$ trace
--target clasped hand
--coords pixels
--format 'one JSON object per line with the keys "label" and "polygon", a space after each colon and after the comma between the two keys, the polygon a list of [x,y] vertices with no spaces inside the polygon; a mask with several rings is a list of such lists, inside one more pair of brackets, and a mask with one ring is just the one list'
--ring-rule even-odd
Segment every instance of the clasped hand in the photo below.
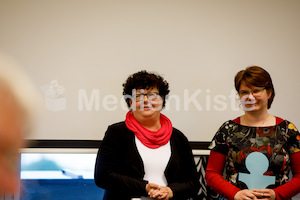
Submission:
{"label": "clasped hand", "polygon": [[274,200],[276,199],[276,195],[274,191],[275,190],[269,189],[251,190],[246,189],[238,191],[234,197],[234,200],[256,200],[258,199],[263,200],[261,199],[268,200]]}
{"label": "clasped hand", "polygon": [[148,183],[146,186],[146,191],[148,194],[150,198],[157,200],[168,200],[173,197],[173,192],[170,188],[166,186],[162,186],[152,183]]}

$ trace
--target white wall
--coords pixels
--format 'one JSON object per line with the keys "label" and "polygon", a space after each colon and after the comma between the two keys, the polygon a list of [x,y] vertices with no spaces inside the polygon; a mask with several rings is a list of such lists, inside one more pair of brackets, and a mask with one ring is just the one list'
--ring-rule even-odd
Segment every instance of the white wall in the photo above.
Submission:
{"label": "white wall", "polygon": [[[170,107],[163,112],[172,120],[174,126],[183,131],[191,141],[210,141],[218,127],[225,121],[241,115],[243,111],[234,111],[231,104],[235,101],[232,95],[234,74],[250,65],[258,65],[264,67],[272,76],[277,96],[269,113],[288,119],[300,127],[299,108],[300,96],[299,92],[300,56],[300,0],[246,0],[242,1],[206,0],[16,0],[0,0],[0,49],[13,56],[23,65],[39,88],[49,84],[53,80],[58,80],[59,84],[65,87],[65,92],[62,98],[66,100],[65,109],[54,112],[45,107],[44,114],[35,133],[28,139],[92,139],[101,140],[109,124],[124,120],[126,112],[121,105],[125,105],[122,100],[122,84],[128,75],[142,69],[158,72],[169,81],[171,92]],[[80,111],[81,89],[86,92],[89,100],[94,88],[100,99],[93,105],[99,104],[99,111],[93,107],[90,112],[84,107]],[[102,104],[105,100],[109,94],[115,97],[116,103],[106,106]],[[187,101],[194,95],[195,101]],[[175,96],[179,98],[176,105]],[[185,99],[184,94],[190,97]],[[63,106],[58,102],[57,106]]]}

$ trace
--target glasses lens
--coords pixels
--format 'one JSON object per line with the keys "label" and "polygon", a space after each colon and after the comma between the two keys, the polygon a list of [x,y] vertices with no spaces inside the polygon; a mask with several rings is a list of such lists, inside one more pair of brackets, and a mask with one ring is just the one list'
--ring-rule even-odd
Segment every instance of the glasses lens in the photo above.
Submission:
{"label": "glasses lens", "polygon": [[140,100],[144,99],[144,94],[136,94],[135,97],[136,102],[137,101],[142,101]]}
{"label": "glasses lens", "polygon": [[147,96],[150,101],[153,101],[158,99],[158,94],[156,93],[149,93]]}
{"label": "glasses lens", "polygon": [[255,89],[252,91],[243,90],[239,91],[239,95],[243,96],[253,94],[251,95],[258,96],[262,94],[262,92],[266,89],[264,88],[257,88],[259,89]]}

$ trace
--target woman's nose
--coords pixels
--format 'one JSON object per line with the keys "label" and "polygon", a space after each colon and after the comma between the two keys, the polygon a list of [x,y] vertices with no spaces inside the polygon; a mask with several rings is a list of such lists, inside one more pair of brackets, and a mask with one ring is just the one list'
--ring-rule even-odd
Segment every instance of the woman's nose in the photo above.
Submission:
{"label": "woman's nose", "polygon": [[255,97],[254,97],[252,92],[250,92],[247,98],[250,99],[255,99]]}
{"label": "woman's nose", "polygon": [[144,100],[143,98],[144,102],[147,102],[149,100],[147,95],[144,95]]}

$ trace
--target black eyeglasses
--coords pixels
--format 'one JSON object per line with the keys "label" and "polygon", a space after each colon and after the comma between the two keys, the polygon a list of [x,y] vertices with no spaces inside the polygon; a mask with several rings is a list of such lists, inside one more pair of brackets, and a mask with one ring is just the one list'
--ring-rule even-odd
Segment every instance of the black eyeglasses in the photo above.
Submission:
{"label": "black eyeglasses", "polygon": [[159,99],[160,97],[159,93],[155,92],[148,92],[150,93],[140,94],[135,94],[134,97],[136,101],[143,101],[145,96],[147,96],[147,99],[150,101],[155,101]]}

